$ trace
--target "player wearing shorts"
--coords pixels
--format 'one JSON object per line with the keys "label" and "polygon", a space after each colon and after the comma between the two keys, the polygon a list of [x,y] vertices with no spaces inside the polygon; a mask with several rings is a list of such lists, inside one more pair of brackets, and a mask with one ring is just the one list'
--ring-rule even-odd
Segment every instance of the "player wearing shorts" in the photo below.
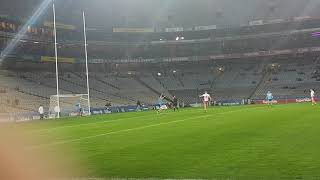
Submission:
{"label": "player wearing shorts", "polygon": [[173,104],[173,109],[174,111],[178,110],[178,100],[176,96],[174,96],[172,102],[173,102],[172,106]]}
{"label": "player wearing shorts", "polygon": [[267,94],[266,98],[267,102],[267,103],[269,106],[273,105],[273,95],[271,91],[268,91]]}
{"label": "player wearing shorts", "polygon": [[165,96],[162,94],[161,94],[158,99],[158,102],[159,108],[157,112],[158,113],[159,113],[163,110],[166,109],[166,106],[164,102]]}
{"label": "player wearing shorts", "polygon": [[205,109],[206,113],[209,105],[210,100],[211,102],[211,97],[207,92],[207,91],[202,95],[198,97],[202,98],[204,107],[204,111]]}
{"label": "player wearing shorts", "polygon": [[310,93],[312,104],[312,105],[316,105],[317,103],[316,104],[315,91],[312,89],[310,89]]}

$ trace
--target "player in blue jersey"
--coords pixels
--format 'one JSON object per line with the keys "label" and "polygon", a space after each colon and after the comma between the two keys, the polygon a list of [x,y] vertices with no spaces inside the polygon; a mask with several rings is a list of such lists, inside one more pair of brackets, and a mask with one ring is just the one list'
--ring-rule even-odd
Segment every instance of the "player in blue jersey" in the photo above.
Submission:
{"label": "player in blue jersey", "polygon": [[166,97],[165,96],[164,94],[161,94],[158,99],[157,105],[158,104],[159,105],[159,109],[158,109],[157,113],[159,113],[163,110],[167,109],[167,107],[164,101]]}
{"label": "player in blue jersey", "polygon": [[273,95],[271,91],[268,91],[267,93],[266,100],[268,105],[271,106],[273,103]]}
{"label": "player in blue jersey", "polygon": [[76,106],[78,109],[78,116],[83,116],[83,110],[81,106],[81,103],[80,102],[76,104]]}

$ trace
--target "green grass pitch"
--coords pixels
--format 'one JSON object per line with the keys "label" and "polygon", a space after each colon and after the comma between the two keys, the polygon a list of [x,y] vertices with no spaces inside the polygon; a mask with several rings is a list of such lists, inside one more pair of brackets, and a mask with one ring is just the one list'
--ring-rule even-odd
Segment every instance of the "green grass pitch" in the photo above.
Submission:
{"label": "green grass pitch", "polygon": [[65,145],[72,147],[77,157],[86,167],[86,176],[91,177],[146,178],[224,179],[315,179],[320,178],[320,107],[309,104],[292,104],[288,105],[276,105],[270,108],[266,106],[251,106],[212,108],[206,113],[201,109],[183,109],[178,112],[169,110],[157,115],[155,111],[118,114],[37,122],[18,124],[17,126],[22,127],[39,136],[49,138],[45,144],[34,144],[30,149],[48,149],[52,150]]}

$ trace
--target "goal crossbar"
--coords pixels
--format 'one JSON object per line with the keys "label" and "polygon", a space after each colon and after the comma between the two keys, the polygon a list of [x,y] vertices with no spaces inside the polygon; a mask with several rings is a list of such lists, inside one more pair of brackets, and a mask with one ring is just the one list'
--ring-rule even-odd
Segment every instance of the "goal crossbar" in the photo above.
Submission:
{"label": "goal crossbar", "polygon": [[50,96],[49,116],[53,118],[57,118],[61,116],[67,116],[86,115],[90,115],[89,100],[88,101],[89,95],[87,94],[62,94],[58,95],[54,95]]}

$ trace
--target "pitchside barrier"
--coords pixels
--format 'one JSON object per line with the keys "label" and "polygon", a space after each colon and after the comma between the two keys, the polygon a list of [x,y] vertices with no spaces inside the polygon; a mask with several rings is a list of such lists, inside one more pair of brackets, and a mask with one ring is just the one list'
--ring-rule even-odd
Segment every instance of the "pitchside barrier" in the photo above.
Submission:
{"label": "pitchside barrier", "polygon": [[[233,100],[217,101],[213,103],[212,102],[212,106],[237,106],[241,105],[260,104],[268,104],[268,101],[267,101],[263,99],[255,99],[253,100]],[[311,98],[307,97],[297,97],[295,98],[284,98],[274,99],[272,103],[275,104],[283,104],[296,103],[300,103],[311,102]],[[190,104],[191,107],[201,107],[204,105],[201,103],[198,103],[194,104]],[[316,99],[318,99],[317,97]]]}
{"label": "pitchside barrier", "polygon": [[[110,114],[117,113],[133,112],[138,111],[145,111],[149,110],[154,109],[155,105],[151,105],[149,106],[145,105],[138,108],[137,106],[118,106],[114,107],[98,108],[92,108],[91,110],[91,114],[94,115]],[[35,120],[39,120],[40,118],[39,114],[36,112],[32,112],[28,113],[18,113],[0,114],[0,122],[21,122]],[[219,106],[232,106],[236,105],[257,104],[266,104],[267,102],[266,100],[262,100],[257,100],[246,101],[251,103],[243,103],[243,101],[237,100],[233,101],[231,100],[226,101],[214,102]],[[288,98],[276,99],[272,102],[275,104],[279,104],[300,103],[311,102],[311,98],[307,97],[299,97],[295,98]],[[78,114],[75,110],[75,112],[70,112],[68,117],[78,116]],[[49,113],[45,113],[45,118],[49,118]],[[200,104],[196,104],[198,105],[194,107],[198,107],[202,105]]]}
{"label": "pitchside barrier", "polygon": [[[233,106],[246,105],[251,104],[251,100],[225,100],[221,101],[217,101],[211,102],[211,106]],[[193,104],[190,104],[190,107],[202,107],[203,105],[203,103],[197,103]]]}
{"label": "pitchside barrier", "polygon": [[[94,115],[110,114],[117,113],[133,112],[138,111],[145,111],[150,109],[154,106],[143,106],[139,107],[135,106],[115,106],[117,107],[99,108],[92,108],[91,110],[91,114]],[[39,113],[35,112],[28,112],[20,113],[16,112],[18,113],[12,113],[0,114],[0,123],[3,122],[21,122],[34,120],[38,120],[41,118],[40,117]],[[79,112],[75,109],[74,111],[68,111],[68,113],[63,117],[74,117],[79,116]],[[50,119],[54,118],[50,112],[45,112],[44,116],[46,120],[47,119]]]}
{"label": "pitchside barrier", "polygon": [[[312,101],[311,98],[307,97],[298,97],[298,98],[278,99],[276,99],[271,102],[274,104],[282,104],[297,103],[301,103],[310,102]],[[256,104],[266,104],[269,102],[265,100],[253,100],[253,103]],[[317,97],[316,99],[318,99]]]}
{"label": "pitchside barrier", "polygon": [[138,111],[145,111],[150,109],[152,108],[148,108],[150,107],[145,105],[140,107],[134,106],[119,106],[104,108],[94,108],[91,110],[91,114],[94,115],[108,114],[117,113],[133,112]]}

